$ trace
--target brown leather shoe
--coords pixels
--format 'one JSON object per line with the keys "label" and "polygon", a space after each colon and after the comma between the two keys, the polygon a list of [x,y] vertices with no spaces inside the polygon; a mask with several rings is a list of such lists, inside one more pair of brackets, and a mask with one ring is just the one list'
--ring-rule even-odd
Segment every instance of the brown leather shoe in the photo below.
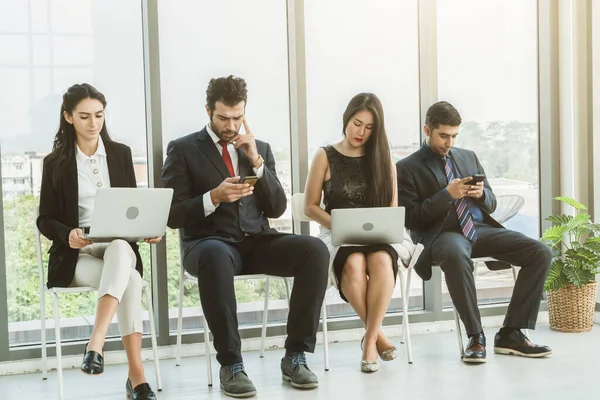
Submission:
{"label": "brown leather shoe", "polygon": [[543,345],[537,345],[531,342],[518,328],[508,333],[500,331],[495,335],[495,341],[494,352],[498,354],[509,355],[516,355],[529,358],[538,358],[547,356],[552,354],[552,351],[550,347]]}
{"label": "brown leather shoe", "polygon": [[487,361],[486,356],[486,340],[485,336],[483,332],[476,334],[469,337],[469,341],[465,350],[463,358],[463,362],[468,363],[484,363]]}

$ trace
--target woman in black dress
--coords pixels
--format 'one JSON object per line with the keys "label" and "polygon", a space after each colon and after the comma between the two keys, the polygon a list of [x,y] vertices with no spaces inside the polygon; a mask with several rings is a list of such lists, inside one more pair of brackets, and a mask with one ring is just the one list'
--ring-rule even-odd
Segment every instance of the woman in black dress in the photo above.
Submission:
{"label": "woman in black dress", "polygon": [[[377,355],[386,362],[397,357],[397,349],[381,330],[381,324],[391,300],[398,268],[398,258],[407,265],[416,248],[409,239],[398,245],[331,246],[331,210],[338,208],[397,207],[397,190],[396,169],[392,161],[389,143],[385,130],[383,110],[380,100],[372,93],[360,93],[351,100],[343,116],[343,138],[340,142],[320,148],[313,159],[305,190],[305,214],[321,225],[320,237],[330,248],[330,282],[339,289],[341,297],[351,305],[365,324],[366,332],[361,344],[363,348],[361,372],[374,372],[378,370]],[[321,209],[321,200],[326,208]]]}

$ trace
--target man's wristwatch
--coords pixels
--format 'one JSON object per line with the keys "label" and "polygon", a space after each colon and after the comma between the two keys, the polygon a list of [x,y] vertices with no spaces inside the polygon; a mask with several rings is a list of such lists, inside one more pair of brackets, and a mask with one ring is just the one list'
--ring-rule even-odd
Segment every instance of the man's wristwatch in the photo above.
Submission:
{"label": "man's wristwatch", "polygon": [[263,165],[264,161],[261,155],[260,154],[256,160],[252,162],[253,167],[257,169],[261,167]]}

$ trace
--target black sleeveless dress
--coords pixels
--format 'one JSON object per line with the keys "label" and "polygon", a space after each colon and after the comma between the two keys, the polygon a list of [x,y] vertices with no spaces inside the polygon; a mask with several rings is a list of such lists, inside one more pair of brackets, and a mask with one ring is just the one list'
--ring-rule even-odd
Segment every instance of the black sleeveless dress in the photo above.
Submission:
{"label": "black sleeveless dress", "polygon": [[[368,189],[365,176],[366,166],[364,157],[349,157],[342,154],[331,145],[323,147],[326,153],[329,165],[331,178],[323,183],[323,203],[325,207],[325,211],[331,214],[331,210],[342,208],[368,208],[366,194]],[[354,253],[362,253],[366,255],[378,251],[387,251],[392,258],[392,264],[394,280],[398,272],[398,254],[392,246],[387,244],[381,245],[355,246],[341,246],[337,252],[333,264],[333,269],[338,285],[340,296],[343,300],[348,301],[341,291],[341,282],[344,265],[348,257]]]}

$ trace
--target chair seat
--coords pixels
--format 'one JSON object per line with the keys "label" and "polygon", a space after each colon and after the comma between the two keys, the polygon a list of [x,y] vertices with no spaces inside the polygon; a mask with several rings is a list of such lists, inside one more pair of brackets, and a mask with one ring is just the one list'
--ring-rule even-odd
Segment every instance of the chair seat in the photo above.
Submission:
{"label": "chair seat", "polygon": [[[58,294],[68,294],[88,292],[92,292],[97,291],[97,288],[92,287],[88,286],[83,286],[79,287],[53,287],[45,291]],[[146,288],[148,286],[147,282],[142,280],[142,288]]]}
{"label": "chair seat", "polygon": [[69,294],[85,292],[92,292],[97,291],[97,289],[93,287],[85,286],[81,287],[65,287],[67,288],[59,287],[54,287],[46,290],[49,292],[59,294]]}
{"label": "chair seat", "polygon": [[[285,279],[285,277],[281,277],[268,275],[264,274],[254,274],[250,275],[238,275],[234,277],[234,280],[244,280],[255,279],[257,280],[271,278],[280,278]],[[185,281],[188,282],[197,284],[198,282],[198,278],[190,274],[186,271],[184,273]]]}

